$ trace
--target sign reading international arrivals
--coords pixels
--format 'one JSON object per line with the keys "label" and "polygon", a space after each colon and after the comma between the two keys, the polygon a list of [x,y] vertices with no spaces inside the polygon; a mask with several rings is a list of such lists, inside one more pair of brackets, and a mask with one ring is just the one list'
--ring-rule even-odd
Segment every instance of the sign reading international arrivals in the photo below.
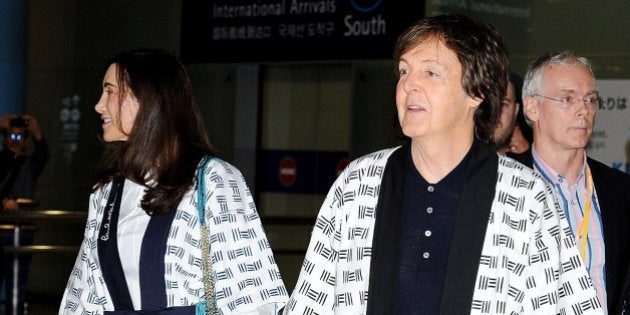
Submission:
{"label": "sign reading international arrivals", "polygon": [[404,3],[388,0],[216,0],[214,1],[184,1],[182,9],[182,33],[181,52],[183,61],[187,63],[228,62],[314,61],[333,60],[386,59],[391,58],[395,39],[405,28],[424,15],[424,1],[409,1]]}

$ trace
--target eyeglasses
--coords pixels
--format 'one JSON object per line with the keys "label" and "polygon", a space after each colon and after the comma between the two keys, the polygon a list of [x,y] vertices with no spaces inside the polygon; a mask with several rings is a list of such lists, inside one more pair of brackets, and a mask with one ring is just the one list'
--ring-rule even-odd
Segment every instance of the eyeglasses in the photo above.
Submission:
{"label": "eyeglasses", "polygon": [[572,109],[581,102],[585,102],[584,103],[588,109],[595,110],[602,105],[602,98],[598,97],[576,98],[571,96],[567,96],[559,99],[554,98],[538,94],[533,94],[533,96],[537,96],[558,102],[559,102],[561,107],[565,109]]}

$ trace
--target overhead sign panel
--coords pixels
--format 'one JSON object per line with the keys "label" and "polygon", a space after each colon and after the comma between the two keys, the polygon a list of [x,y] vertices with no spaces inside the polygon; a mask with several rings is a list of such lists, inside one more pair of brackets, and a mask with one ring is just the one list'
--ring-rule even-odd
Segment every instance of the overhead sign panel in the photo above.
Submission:
{"label": "overhead sign panel", "polygon": [[424,1],[412,1],[401,4],[391,0],[257,0],[217,0],[205,2],[184,1],[182,23],[182,59],[188,63],[215,62],[313,61],[322,60],[389,59],[392,53],[395,40],[402,30],[418,19],[424,16]]}

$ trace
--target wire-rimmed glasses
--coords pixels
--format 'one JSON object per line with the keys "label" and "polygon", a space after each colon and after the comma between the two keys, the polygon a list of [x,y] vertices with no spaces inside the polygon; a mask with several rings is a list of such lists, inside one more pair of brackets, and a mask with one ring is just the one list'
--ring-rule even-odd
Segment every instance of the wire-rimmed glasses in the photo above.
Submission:
{"label": "wire-rimmed glasses", "polygon": [[559,99],[538,94],[533,94],[533,96],[537,96],[558,102],[562,108],[567,109],[573,109],[577,105],[582,102],[586,105],[587,108],[591,110],[595,110],[602,105],[602,99],[598,96],[589,97],[583,98],[578,98],[571,96],[566,96]]}

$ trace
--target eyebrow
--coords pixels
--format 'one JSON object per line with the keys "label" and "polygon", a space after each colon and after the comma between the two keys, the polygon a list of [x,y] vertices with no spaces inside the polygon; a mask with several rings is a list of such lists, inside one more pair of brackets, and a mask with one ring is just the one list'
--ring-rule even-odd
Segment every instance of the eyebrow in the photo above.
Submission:
{"label": "eyebrow", "polygon": [[[576,94],[577,92],[573,89],[562,89],[559,91],[572,94]],[[588,91],[585,95],[595,94],[599,94],[598,90],[590,90],[592,91]]]}
{"label": "eyebrow", "polygon": [[[426,58],[419,61],[421,63],[432,63],[441,64],[438,59],[432,58]],[[407,63],[410,63],[410,60],[415,58],[406,58],[401,56],[399,59],[399,61],[403,61]]]}
{"label": "eyebrow", "polygon": [[108,82],[104,82],[103,84],[103,88],[110,87],[117,87],[112,83]]}

